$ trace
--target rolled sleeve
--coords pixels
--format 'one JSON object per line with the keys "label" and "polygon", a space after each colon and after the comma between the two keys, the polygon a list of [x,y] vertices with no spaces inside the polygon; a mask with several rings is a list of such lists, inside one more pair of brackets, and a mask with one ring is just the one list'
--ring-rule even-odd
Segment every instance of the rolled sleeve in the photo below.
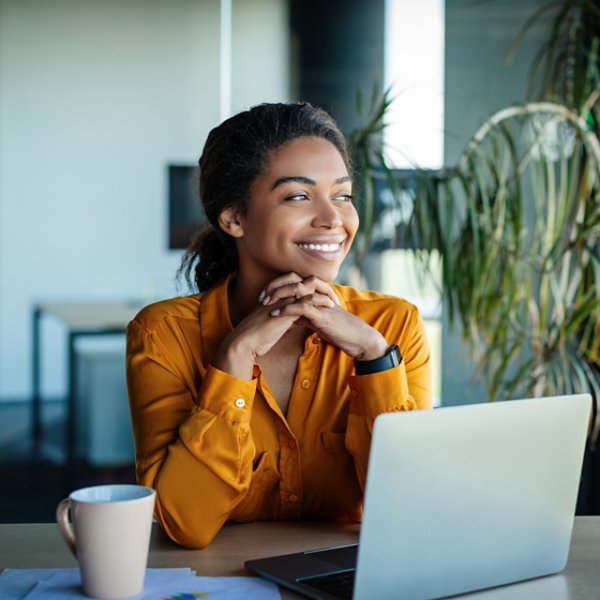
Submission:
{"label": "rolled sleeve", "polygon": [[348,382],[351,392],[351,396],[349,408],[349,413],[360,416],[374,417],[381,413],[415,409],[415,400],[409,394],[405,366],[403,361],[394,368],[367,375],[351,375]]}
{"label": "rolled sleeve", "polygon": [[255,377],[249,381],[243,380],[220,370],[210,365],[207,370],[198,395],[200,407],[209,412],[232,423],[249,423],[251,419],[252,409],[256,392],[257,381]]}

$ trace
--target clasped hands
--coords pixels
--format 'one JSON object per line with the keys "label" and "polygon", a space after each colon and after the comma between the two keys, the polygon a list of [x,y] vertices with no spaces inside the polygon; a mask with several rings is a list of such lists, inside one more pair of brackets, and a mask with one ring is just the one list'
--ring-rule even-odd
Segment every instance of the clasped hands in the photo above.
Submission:
{"label": "clasped hands", "polygon": [[292,272],[276,278],[262,291],[257,300],[257,308],[239,323],[223,342],[216,357],[215,366],[234,375],[249,379],[256,359],[266,354],[293,327],[305,327],[317,333],[323,340],[336,346],[353,358],[359,360],[370,360],[384,356],[388,345],[382,334],[355,315],[343,309],[333,289],[328,283],[314,276],[304,278]]}

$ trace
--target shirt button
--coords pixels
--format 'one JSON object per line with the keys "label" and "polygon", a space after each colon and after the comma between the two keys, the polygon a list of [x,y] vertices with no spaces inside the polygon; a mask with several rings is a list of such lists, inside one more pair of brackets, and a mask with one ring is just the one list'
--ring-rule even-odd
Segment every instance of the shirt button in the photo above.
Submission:
{"label": "shirt button", "polygon": [[357,398],[358,396],[358,391],[356,389],[352,388],[351,389],[351,393],[352,397]]}
{"label": "shirt button", "polygon": [[320,343],[321,341],[322,340],[318,337],[316,335],[313,339],[313,344],[315,344],[315,345]]}
{"label": "shirt button", "polygon": [[289,448],[293,449],[294,448],[296,447],[296,443],[295,440],[289,440],[288,443]]}
{"label": "shirt button", "polygon": [[312,382],[308,379],[304,379],[301,381],[301,385],[302,389],[306,390],[310,387],[311,383]]}
{"label": "shirt button", "polygon": [[246,404],[246,402],[243,398],[239,398],[235,400],[235,406],[238,408],[244,408]]}
{"label": "shirt button", "polygon": [[289,497],[289,501],[292,502],[297,502],[298,500],[298,496],[294,494],[291,494]]}

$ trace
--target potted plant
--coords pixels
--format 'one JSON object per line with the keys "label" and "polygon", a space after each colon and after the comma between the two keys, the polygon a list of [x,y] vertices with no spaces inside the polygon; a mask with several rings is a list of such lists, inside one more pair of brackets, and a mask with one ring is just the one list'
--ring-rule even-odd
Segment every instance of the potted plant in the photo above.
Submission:
{"label": "potted plant", "polygon": [[590,434],[591,449],[595,444],[600,426],[597,404],[600,400],[600,180],[600,105],[600,7],[591,0],[576,0],[546,5],[523,26],[522,36],[535,20],[551,16],[550,36],[536,60],[531,93],[540,100],[502,109],[488,119],[475,133],[456,164],[435,172],[415,170],[409,178],[395,177],[385,161],[380,138],[391,98],[388,90],[372,106],[370,116],[350,137],[351,152],[358,169],[359,208],[362,219],[354,261],[364,269],[365,257],[376,247],[378,225],[391,214],[374,192],[383,178],[397,207],[405,202],[407,189],[414,200],[408,226],[405,219],[395,220],[396,235],[387,243],[411,247],[425,268],[435,251],[442,261],[442,288],[451,322],[458,323],[483,375],[491,400],[589,391],[596,400],[595,422]]}

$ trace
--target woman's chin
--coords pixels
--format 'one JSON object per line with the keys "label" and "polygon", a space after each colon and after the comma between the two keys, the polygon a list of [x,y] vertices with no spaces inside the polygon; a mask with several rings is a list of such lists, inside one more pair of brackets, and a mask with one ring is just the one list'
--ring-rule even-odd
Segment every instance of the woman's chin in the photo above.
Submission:
{"label": "woman's chin", "polygon": [[337,276],[339,272],[339,268],[318,268],[311,271],[306,270],[306,269],[301,272],[297,269],[296,271],[301,277],[306,278],[314,276],[323,281],[329,283],[333,282]]}

